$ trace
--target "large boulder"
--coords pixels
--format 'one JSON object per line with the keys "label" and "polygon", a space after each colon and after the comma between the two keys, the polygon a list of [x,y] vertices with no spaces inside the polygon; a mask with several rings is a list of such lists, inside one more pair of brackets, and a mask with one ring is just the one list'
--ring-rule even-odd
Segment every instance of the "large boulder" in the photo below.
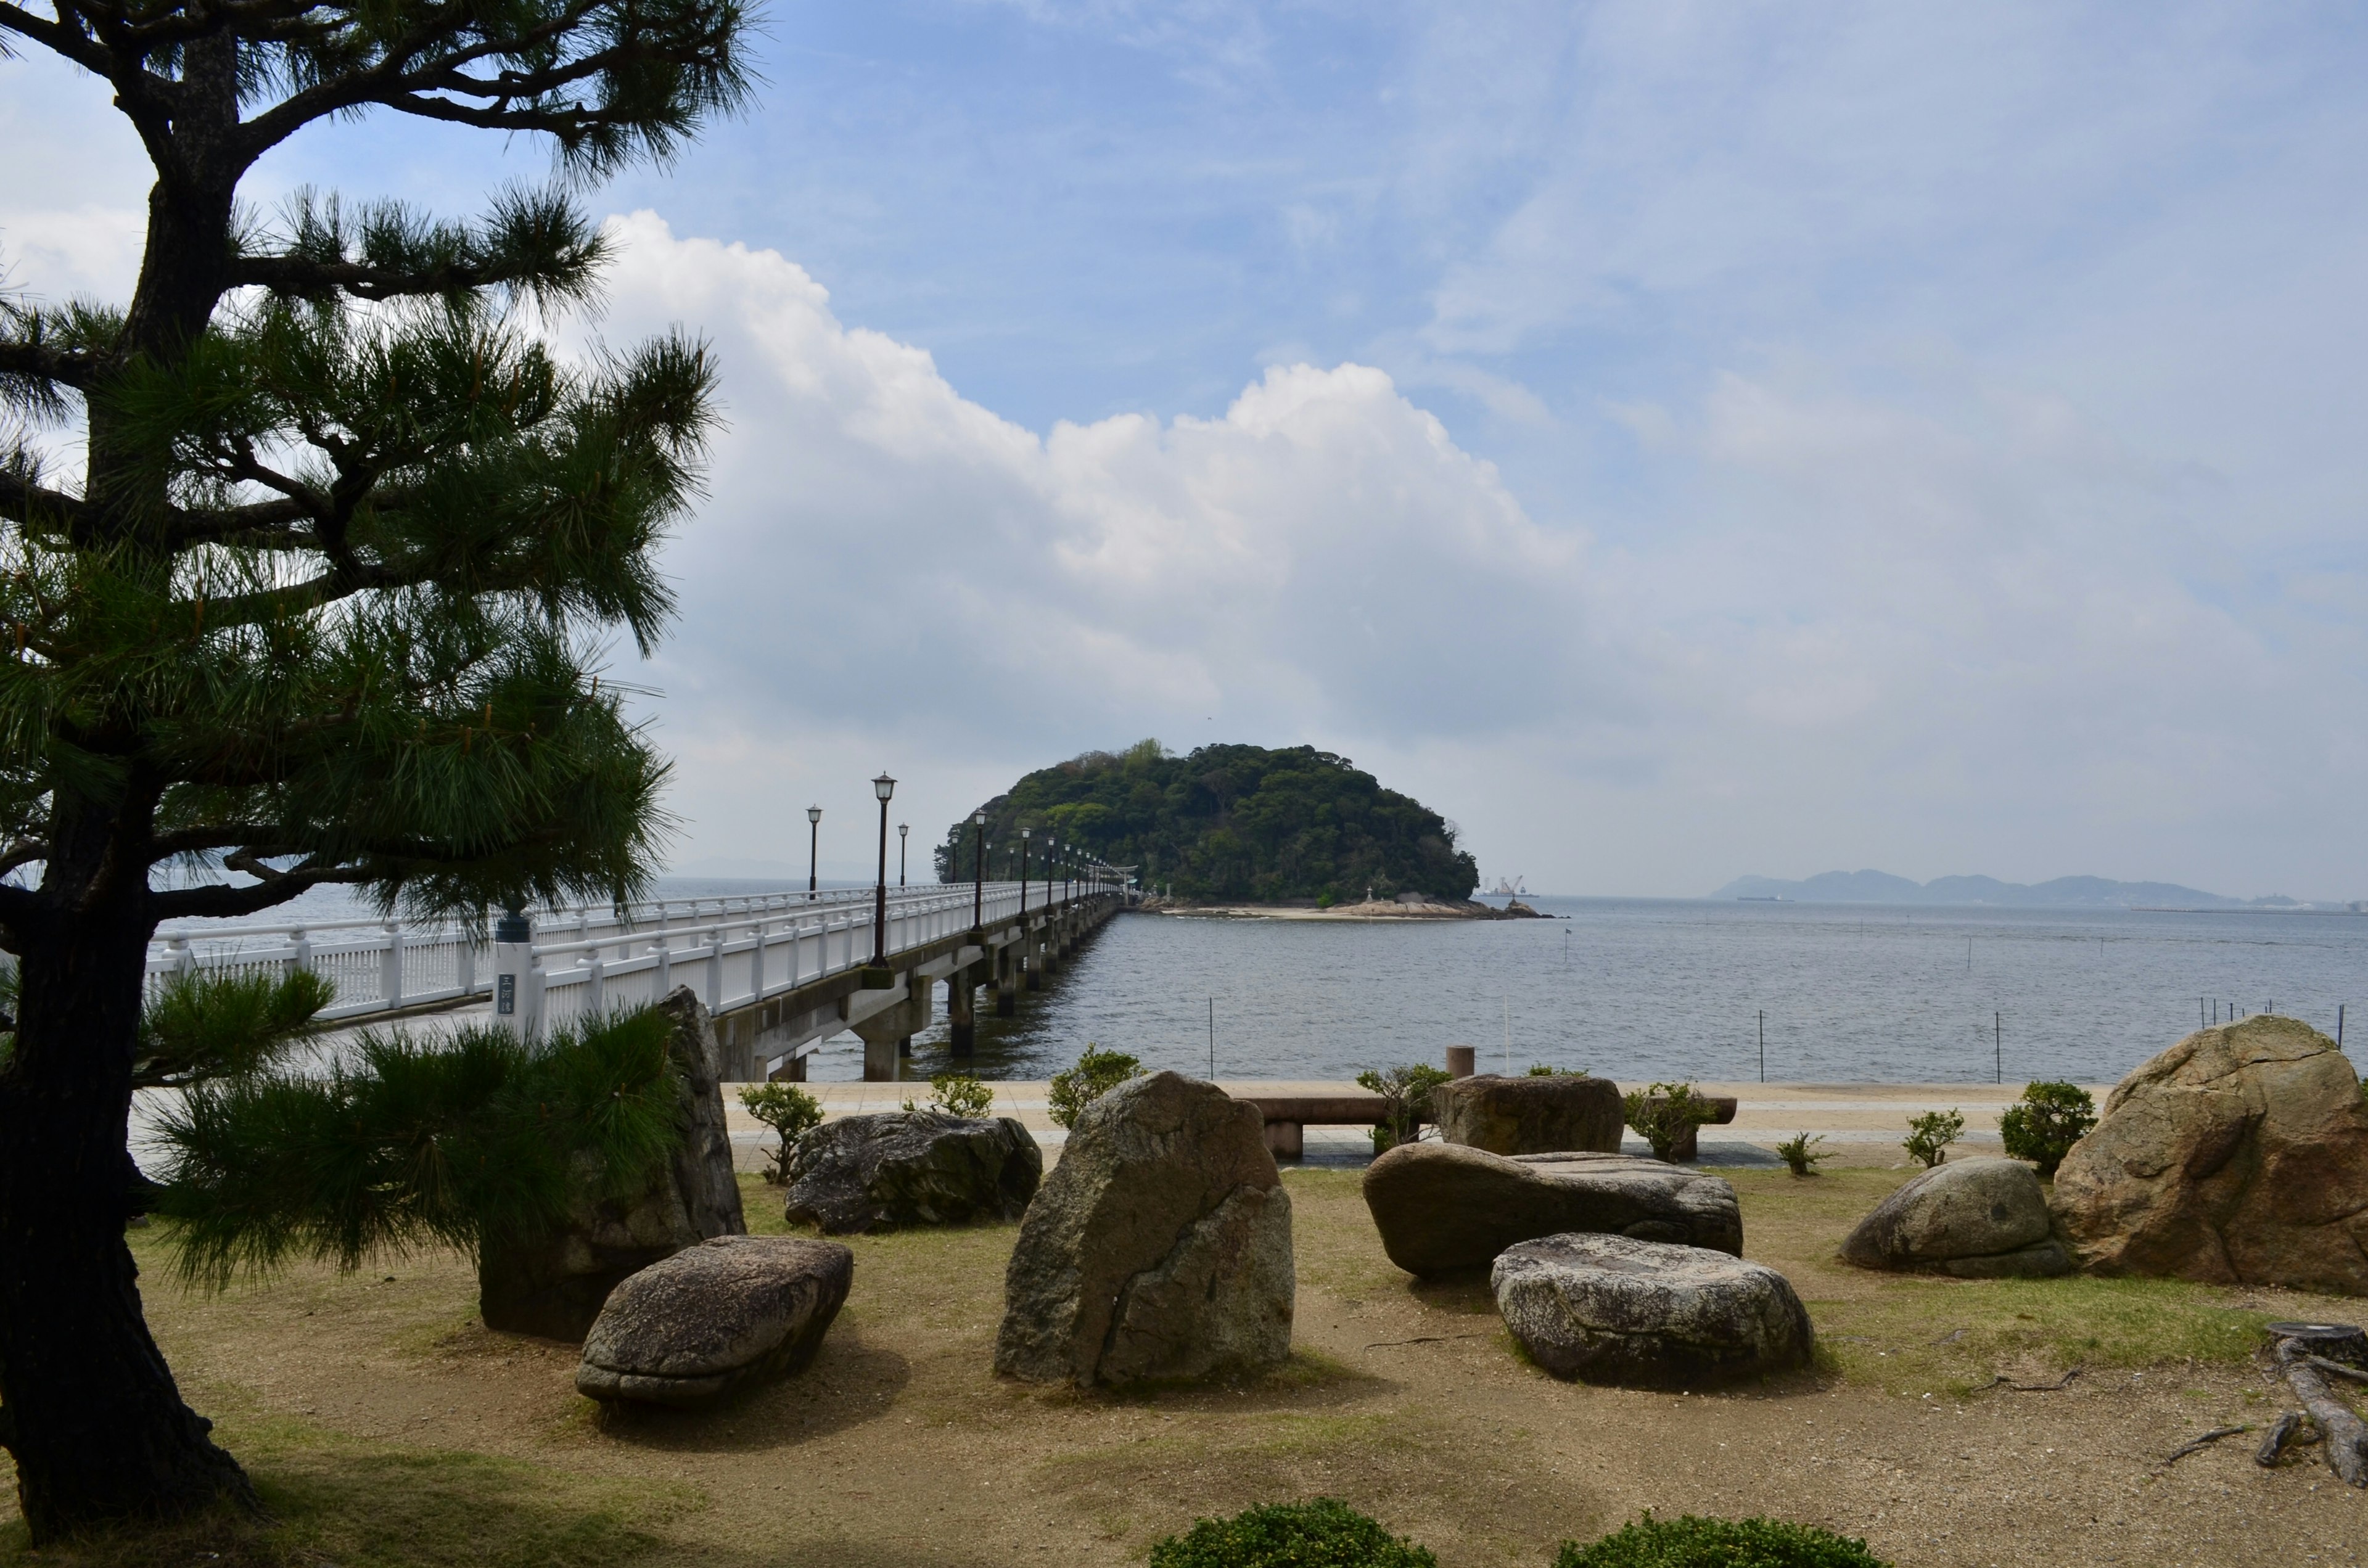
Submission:
{"label": "large boulder", "polygon": [[1088,1386],[1252,1372],[1280,1364],[1288,1358],[1296,1291],[1289,1203],[1255,1107],[1232,1099],[1212,1085],[1164,1071],[1128,1082],[1093,1100],[1079,1116],[1058,1163],[1027,1210],[1007,1274],[1007,1311],[996,1343],[996,1370],[1029,1381]]}
{"label": "large boulder", "polygon": [[1588,1153],[1503,1156],[1455,1144],[1425,1142],[1397,1146],[1374,1160],[1363,1176],[1362,1192],[1392,1262],[1411,1273],[1427,1276],[1483,1266],[1517,1243],[1566,1232],[1601,1233],[1741,1255],[1742,1222],[1734,1187],[1725,1180],[1642,1157]]}
{"label": "large boulder", "polygon": [[680,986],[656,1006],[674,1023],[667,1046],[677,1088],[680,1140],[643,1192],[620,1197],[605,1192],[597,1162],[583,1159],[575,1172],[568,1220],[555,1234],[484,1244],[479,1258],[480,1313],[488,1328],[581,1342],[612,1289],[625,1278],[704,1239],[746,1232],[721,1089],[718,1048],[708,1012],[690,989]]}
{"label": "large boulder", "polygon": [[1436,1085],[1429,1093],[1433,1117],[1445,1142],[1506,1155],[1565,1152],[1620,1153],[1623,1122],[1622,1096],[1616,1083],[1589,1075],[1560,1074],[1515,1077],[1484,1074],[1456,1079]]}
{"label": "large boulder", "polygon": [[1030,1131],[1018,1119],[965,1118],[936,1111],[901,1111],[848,1117],[811,1129],[798,1141],[788,1167],[786,1216],[791,1223],[813,1223],[827,1233],[854,1233],[915,1226],[1017,1219],[1025,1210],[1042,1178],[1042,1153]]}
{"label": "large boulder", "polygon": [[2326,1037],[2294,1018],[2264,1016],[2195,1032],[2135,1069],[2111,1093],[2099,1126],[2072,1148],[2056,1173],[2050,1203],[2084,1266],[2101,1273],[2175,1276],[2200,1280],[2368,1294],[2368,1112],[2355,1067]]}
{"label": "large boulder", "polygon": [[1604,1234],[1573,1233],[1539,1238],[1506,1249],[1492,1267],[1491,1284],[1505,1324],[1535,1363],[1556,1377],[1625,1387],[1687,1387],[1804,1366],[1812,1358],[1813,1332],[1806,1312],[1782,1274],[1719,1251]]}
{"label": "large boulder", "polygon": [[845,1244],[798,1238],[732,1235],[711,1239],[637,1272],[615,1287],[586,1337],[575,1385],[593,1399],[683,1406],[707,1403],[746,1383],[784,1376],[808,1365],[849,1291],[854,1256]]}
{"label": "large boulder", "polygon": [[2017,1160],[1976,1158],[1936,1166],[1915,1176],[1890,1194],[1855,1227],[1839,1249],[1843,1260],[1864,1267],[1940,1272],[1963,1278],[2054,1277],[2072,1270],[2070,1253],[2052,1234],[2045,1193],[2034,1170]]}

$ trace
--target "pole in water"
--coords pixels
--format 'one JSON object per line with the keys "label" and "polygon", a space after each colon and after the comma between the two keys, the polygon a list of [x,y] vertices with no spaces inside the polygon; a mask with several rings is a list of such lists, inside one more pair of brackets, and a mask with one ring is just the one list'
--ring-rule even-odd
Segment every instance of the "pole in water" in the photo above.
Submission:
{"label": "pole in water", "polygon": [[1994,1012],[1994,1082],[2002,1084],[2002,1012]]}
{"label": "pole in water", "polygon": [[1509,1029],[1509,1002],[1508,996],[1502,999],[1504,1007],[1504,1030],[1506,1075],[1509,1077],[1512,1074]]}
{"label": "pole in water", "polygon": [[1212,1082],[1214,1076],[1213,1061],[1213,996],[1208,1000],[1208,1037],[1209,1077]]}
{"label": "pole in water", "polygon": [[2339,1004],[2339,1020],[2338,1045],[2340,1050],[2343,1041],[2346,1005]]}
{"label": "pole in water", "polygon": [[1758,1017],[1758,1028],[1759,1068],[1759,1077],[1761,1082],[1766,1083],[1765,1056],[1765,1049],[1764,1009],[1759,1009]]}

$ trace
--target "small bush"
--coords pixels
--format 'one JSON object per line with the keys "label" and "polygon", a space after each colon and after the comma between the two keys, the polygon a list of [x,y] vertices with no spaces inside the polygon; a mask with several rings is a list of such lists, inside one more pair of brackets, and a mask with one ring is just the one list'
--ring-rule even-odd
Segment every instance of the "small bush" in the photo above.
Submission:
{"label": "small bush", "polygon": [[1416,1063],[1359,1073],[1356,1081],[1359,1085],[1380,1096],[1383,1101],[1383,1121],[1372,1130],[1372,1145],[1377,1155],[1400,1143],[1417,1142],[1422,1122],[1435,1119],[1430,1096],[1433,1088],[1451,1080],[1444,1069],[1426,1064]]}
{"label": "small bush", "polygon": [[1393,1538],[1381,1524],[1334,1499],[1320,1498],[1307,1504],[1258,1506],[1226,1519],[1198,1519],[1186,1533],[1163,1539],[1151,1549],[1148,1568],[1437,1568],[1433,1553],[1402,1538]]}
{"label": "small bush", "polygon": [[1761,1517],[1730,1520],[1685,1516],[1674,1520],[1656,1520],[1648,1511],[1642,1518],[1590,1544],[1564,1541],[1554,1568],[1886,1568],[1861,1539],[1840,1537],[1819,1528]]}
{"label": "small bush", "polygon": [[1622,1097],[1625,1124],[1647,1141],[1656,1158],[1668,1162],[1688,1131],[1714,1121],[1718,1111],[1709,1099],[1697,1094],[1691,1082],[1675,1084],[1655,1083],[1646,1090],[1631,1091]]}
{"label": "small bush", "polygon": [[1815,1165],[1818,1163],[1832,1156],[1832,1152],[1820,1150],[1815,1146],[1827,1142],[1822,1135],[1811,1135],[1803,1131],[1791,1139],[1778,1142],[1775,1151],[1784,1161],[1793,1176],[1802,1177],[1816,1175]]}
{"label": "small bush", "polygon": [[801,1134],[820,1124],[824,1115],[818,1101],[806,1091],[791,1084],[770,1082],[761,1085],[744,1085],[739,1091],[740,1103],[757,1119],[773,1130],[779,1137],[779,1146],[769,1153],[772,1165],[762,1176],[770,1185],[784,1185],[791,1152]]}
{"label": "small bush", "polygon": [[1964,1118],[1954,1108],[1947,1111],[1932,1111],[1910,1119],[1908,1137],[1903,1141],[1903,1149],[1929,1170],[1943,1161],[1945,1147],[1960,1139],[1964,1126]]}
{"label": "small bush", "polygon": [[1104,1051],[1089,1041],[1074,1067],[1052,1077],[1049,1095],[1051,1119],[1063,1129],[1071,1129],[1087,1105],[1117,1085],[1143,1074],[1141,1064],[1136,1057],[1118,1051]]}
{"label": "small bush", "polygon": [[2034,1161],[2042,1176],[2052,1177],[2073,1145],[2098,1124],[2093,1098],[2088,1092],[2070,1083],[2035,1082],[2027,1085],[2021,1103],[2009,1108],[2000,1118],[2000,1133],[2007,1155]]}
{"label": "small bush", "polygon": [[[931,1076],[930,1082],[932,1096],[926,1108],[966,1119],[984,1119],[990,1114],[995,1094],[990,1086],[970,1074],[951,1071]],[[903,1108],[908,1112],[920,1108],[909,1098],[903,1102]]]}
{"label": "small bush", "polygon": [[1546,1062],[1534,1062],[1529,1067],[1527,1076],[1545,1076],[1566,1075],[1584,1078],[1589,1074],[1587,1069],[1562,1069]]}

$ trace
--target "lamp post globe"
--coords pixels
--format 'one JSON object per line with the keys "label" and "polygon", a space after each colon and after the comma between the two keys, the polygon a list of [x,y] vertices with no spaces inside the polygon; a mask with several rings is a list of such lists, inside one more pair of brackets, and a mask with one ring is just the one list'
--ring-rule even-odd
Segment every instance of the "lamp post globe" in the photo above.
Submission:
{"label": "lamp post globe", "polygon": [[885,951],[885,860],[888,823],[888,807],[896,781],[884,772],[871,781],[881,808],[878,869],[875,883],[874,943],[873,968],[884,966]]}
{"label": "lamp post globe", "polygon": [[824,811],[819,805],[813,805],[807,808],[806,813],[810,825],[810,859],[809,899],[813,900],[817,890],[816,870],[816,851],[818,844],[818,824]]}

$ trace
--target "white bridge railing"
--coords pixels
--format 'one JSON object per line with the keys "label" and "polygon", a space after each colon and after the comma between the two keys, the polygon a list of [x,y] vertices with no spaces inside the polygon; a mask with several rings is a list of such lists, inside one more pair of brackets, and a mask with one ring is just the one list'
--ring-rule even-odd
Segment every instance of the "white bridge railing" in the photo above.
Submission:
{"label": "white bridge railing", "polygon": [[[875,890],[860,888],[727,899],[658,901],[617,912],[608,908],[539,912],[531,917],[530,967],[519,979],[532,994],[518,998],[518,1013],[549,1025],[656,1001],[679,984],[691,984],[713,1013],[732,1012],[871,961]],[[150,946],[147,972],[152,986],[176,973],[195,971],[280,974],[302,967],[331,980],[336,995],[321,1017],[335,1021],[491,994],[495,987],[495,951],[482,926],[350,920],[269,926],[194,926],[160,931]],[[888,891],[885,952],[893,957],[972,927],[974,889],[968,885],[932,884]],[[1048,889],[1040,881],[986,883],[979,918],[991,928],[1045,907]],[[1111,889],[1067,883],[1069,902]],[[1063,903],[1064,883],[1052,883],[1051,902]]]}

